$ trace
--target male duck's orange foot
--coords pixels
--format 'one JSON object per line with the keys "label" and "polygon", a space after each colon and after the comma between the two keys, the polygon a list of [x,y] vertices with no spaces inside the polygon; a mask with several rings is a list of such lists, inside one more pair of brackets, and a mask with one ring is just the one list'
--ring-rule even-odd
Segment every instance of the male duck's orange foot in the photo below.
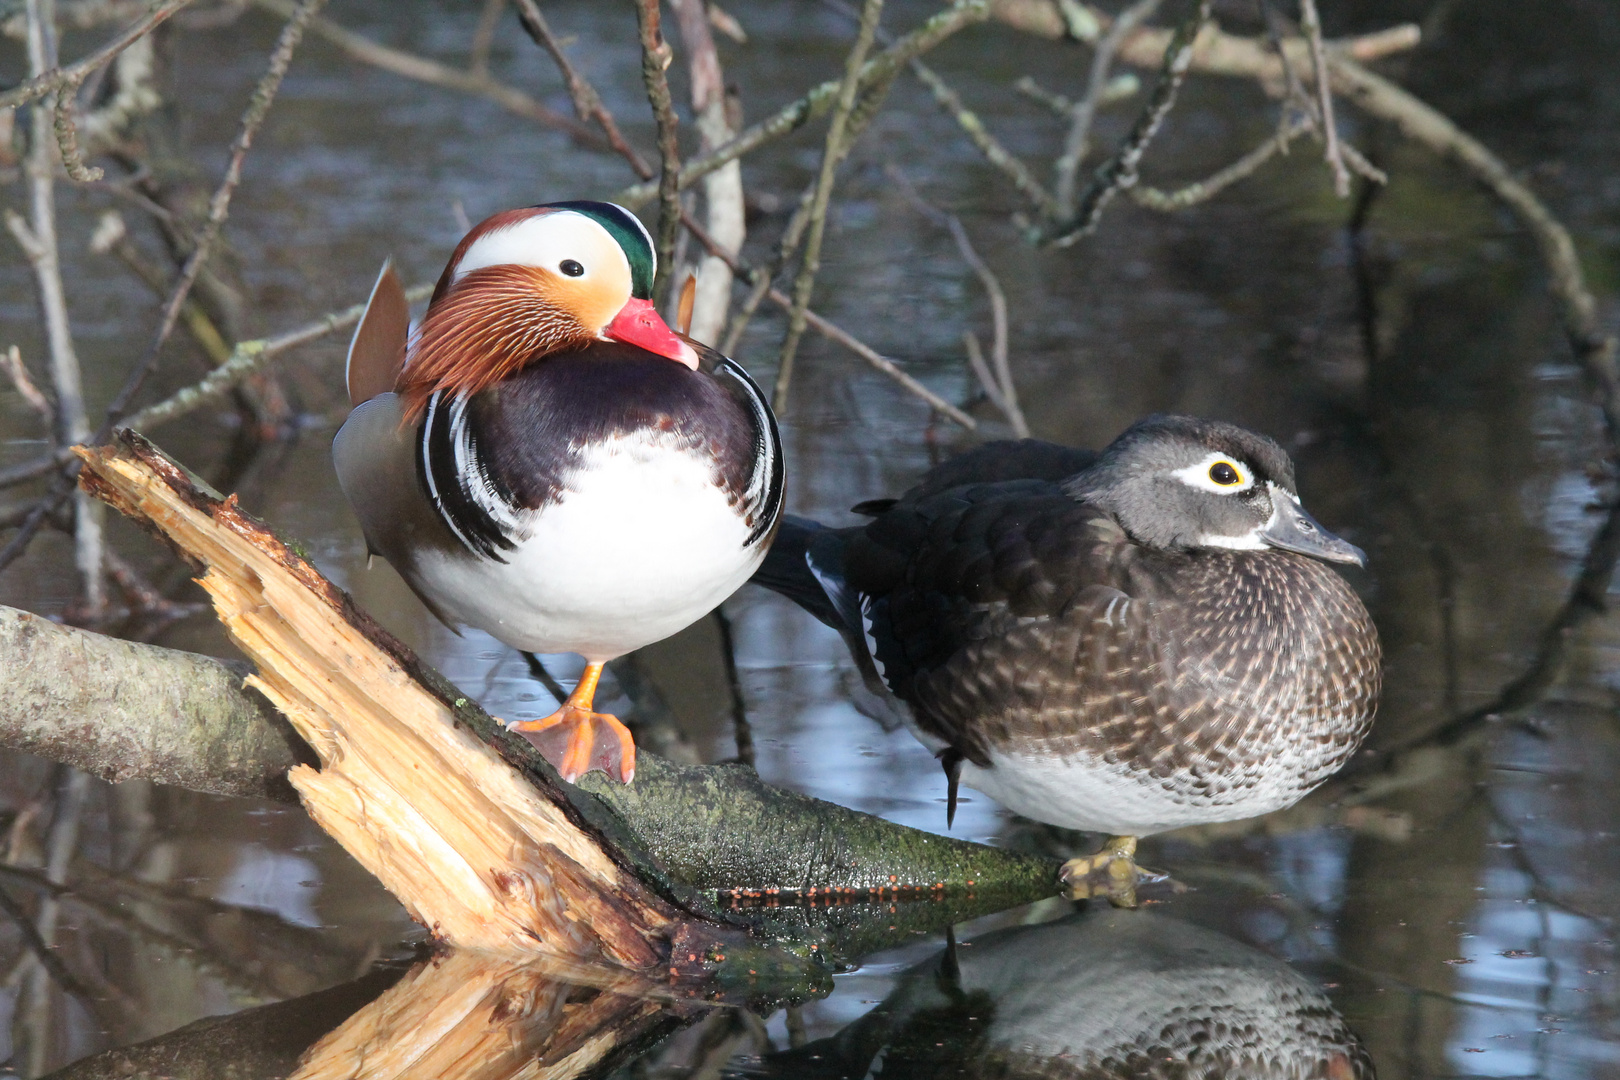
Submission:
{"label": "male duck's orange foot", "polygon": [[570,703],[565,704],[550,716],[538,720],[509,722],[506,727],[529,741],[557,768],[563,779],[571,783],[593,768],[598,768],[622,783],[631,783],[635,772],[635,746],[631,733],[616,717]]}

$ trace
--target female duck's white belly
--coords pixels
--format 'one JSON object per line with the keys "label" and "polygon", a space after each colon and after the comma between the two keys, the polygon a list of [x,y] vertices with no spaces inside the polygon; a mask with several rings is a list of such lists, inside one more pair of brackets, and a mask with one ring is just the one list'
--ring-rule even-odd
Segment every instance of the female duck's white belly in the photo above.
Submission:
{"label": "female duck's white belly", "polygon": [[515,549],[502,552],[505,564],[477,558],[462,551],[433,550],[419,554],[413,567],[416,586],[447,615],[484,630],[512,647],[537,652],[576,652],[591,661],[605,661],[674,634],[712,610],[751,576],[769,546],[764,541],[745,547],[750,530],[713,481],[712,464],[649,434],[620,438],[589,449],[558,502],[518,515],[519,539]]}

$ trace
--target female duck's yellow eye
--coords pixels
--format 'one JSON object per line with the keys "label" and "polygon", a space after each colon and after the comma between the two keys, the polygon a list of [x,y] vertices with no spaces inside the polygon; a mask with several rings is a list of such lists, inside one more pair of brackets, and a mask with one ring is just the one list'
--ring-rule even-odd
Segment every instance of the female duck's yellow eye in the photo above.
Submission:
{"label": "female duck's yellow eye", "polygon": [[1211,481],[1222,486],[1233,486],[1242,482],[1241,474],[1231,463],[1224,461],[1219,461],[1210,466],[1208,475]]}

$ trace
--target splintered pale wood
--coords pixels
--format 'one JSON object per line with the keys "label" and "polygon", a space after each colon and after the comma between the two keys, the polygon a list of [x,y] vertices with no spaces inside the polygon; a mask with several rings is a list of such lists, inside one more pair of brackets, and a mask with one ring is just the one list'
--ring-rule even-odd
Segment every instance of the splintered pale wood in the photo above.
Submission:
{"label": "splintered pale wood", "polygon": [[570,972],[460,952],[425,963],[310,1049],[292,1080],[518,1080],[563,1080],[588,1073],[599,1075],[602,1064],[615,1050],[663,1020],[661,1003],[642,980],[627,973],[615,979],[590,978],[587,994]]}
{"label": "splintered pale wood", "polygon": [[154,529],[206,570],[201,580],[227,630],[259,669],[252,681],[287,717],[320,758],[320,770],[301,765],[288,775],[311,815],[442,941],[459,947],[519,955],[544,954],[586,960],[602,957],[639,968],[653,964],[676,915],[562,807],[562,795],[543,791],[456,720],[455,711],[410,673],[419,666],[411,652],[358,613],[346,596],[229,498],[221,500],[141,437],[125,433],[116,446],[78,452],[86,464],[80,482],[94,494]]}

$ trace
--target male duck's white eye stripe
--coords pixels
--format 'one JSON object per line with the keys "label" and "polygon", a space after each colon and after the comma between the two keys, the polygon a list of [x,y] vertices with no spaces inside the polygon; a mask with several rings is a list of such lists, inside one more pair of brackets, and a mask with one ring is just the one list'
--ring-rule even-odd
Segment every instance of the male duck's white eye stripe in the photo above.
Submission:
{"label": "male duck's white eye stripe", "polygon": [[[1247,491],[1254,486],[1253,472],[1246,465],[1229,455],[1217,452],[1211,452],[1198,462],[1169,473],[1189,486],[1200,490],[1223,494],[1231,494]],[[1211,473],[1218,466],[1226,466],[1236,477],[1236,483],[1218,483]]]}
{"label": "male duck's white eye stripe", "polygon": [[526,265],[557,271],[563,261],[572,259],[581,263],[588,277],[603,259],[616,259],[628,275],[628,262],[618,245],[601,225],[587,216],[572,210],[558,210],[531,216],[482,235],[469,246],[456,266],[453,279],[458,280],[474,270],[500,265]]}

